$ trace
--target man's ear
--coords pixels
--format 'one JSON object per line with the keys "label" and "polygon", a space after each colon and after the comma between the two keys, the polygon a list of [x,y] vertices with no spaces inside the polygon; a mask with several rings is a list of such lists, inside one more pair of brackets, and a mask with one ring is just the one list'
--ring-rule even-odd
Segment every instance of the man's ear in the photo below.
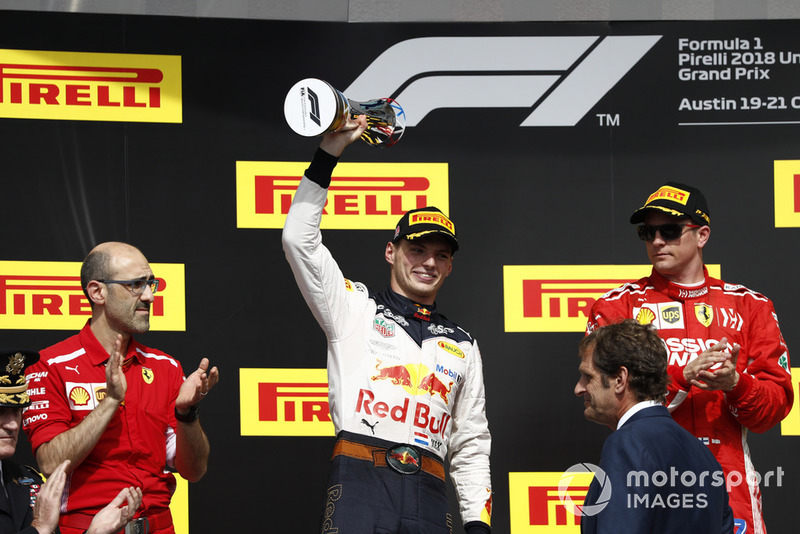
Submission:
{"label": "man's ear", "polygon": [[385,259],[390,265],[394,265],[395,244],[391,241],[387,243],[385,251]]}
{"label": "man's ear", "polygon": [[703,248],[707,243],[710,236],[711,231],[710,227],[706,225],[707,226],[703,226],[697,230],[698,234],[698,247]]}
{"label": "man's ear", "polygon": [[614,377],[613,385],[615,393],[620,394],[624,392],[628,385],[629,374],[628,370],[625,366],[621,366]]}
{"label": "man's ear", "polygon": [[107,286],[95,280],[91,280],[85,289],[87,293],[90,301],[92,305],[105,305]]}

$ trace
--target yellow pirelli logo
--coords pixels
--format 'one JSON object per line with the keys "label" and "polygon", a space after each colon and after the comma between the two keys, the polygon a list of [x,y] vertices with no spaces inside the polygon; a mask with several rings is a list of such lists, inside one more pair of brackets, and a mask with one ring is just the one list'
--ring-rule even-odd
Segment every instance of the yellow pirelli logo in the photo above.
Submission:
{"label": "yellow pirelli logo", "polygon": [[775,227],[800,227],[800,160],[775,160],[774,165],[774,189]]}
{"label": "yellow pirelli logo", "polygon": [[0,116],[5,118],[179,123],[182,119],[181,56],[67,52],[0,49]]}
{"label": "yellow pirelli logo", "polygon": [[329,413],[327,373],[326,369],[296,369],[240,368],[240,400],[241,436],[335,436],[334,427]]}
{"label": "yellow pirelli logo", "polygon": [[689,192],[684,190],[669,186],[663,186],[647,198],[646,205],[655,200],[664,198],[685,205],[689,196]]}
{"label": "yellow pirelli logo", "polygon": [[[81,263],[77,262],[11,261],[0,261],[0,329],[67,330],[81,329],[91,314],[91,308],[82,290],[79,276]],[[150,323],[152,331],[184,331],[186,327],[185,298],[185,277],[183,264],[151,264],[151,268],[159,281],[159,287],[150,309]]]}
{"label": "yellow pirelli logo", "polygon": [[788,436],[800,436],[800,368],[792,368],[791,373],[793,386],[794,402],[790,411],[786,418],[781,423],[781,435]]}
{"label": "yellow pirelli logo", "polygon": [[[580,533],[580,516],[576,516],[562,502],[559,492],[559,486],[564,473],[554,472],[509,472],[510,534],[569,533]],[[573,474],[570,482],[563,492],[569,496],[572,505],[579,506],[583,504],[594,474],[592,472]]]}
{"label": "yellow pirelli logo", "polygon": [[[321,223],[322,229],[393,229],[401,216],[407,211],[428,206],[435,206],[447,214],[449,210],[448,168],[447,163],[340,163],[334,171]],[[264,162],[238,161],[237,166],[237,228],[282,228],[295,192],[307,167],[308,162]]]}
{"label": "yellow pirelli logo", "polygon": [[[651,273],[652,265],[580,265],[504,266],[504,298],[505,332],[580,332],[585,331],[591,308],[595,301],[605,293],[627,282],[635,281]],[[707,265],[710,275],[719,278],[720,265]]]}
{"label": "yellow pirelli logo", "polygon": [[410,216],[408,224],[412,226],[416,224],[435,224],[441,226],[454,233],[455,229],[453,223],[441,213],[430,211],[416,212]]}

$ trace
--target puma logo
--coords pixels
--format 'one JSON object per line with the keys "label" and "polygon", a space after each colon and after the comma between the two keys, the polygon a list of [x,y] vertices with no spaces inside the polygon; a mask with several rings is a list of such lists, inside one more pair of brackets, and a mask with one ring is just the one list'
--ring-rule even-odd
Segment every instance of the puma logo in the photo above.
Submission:
{"label": "puma logo", "polygon": [[376,421],[376,423],[372,424],[365,420],[367,419],[362,419],[361,423],[367,426],[371,429],[373,435],[375,435],[375,432],[374,427],[381,421]]}
{"label": "puma logo", "polygon": [[74,367],[65,366],[65,369],[73,371],[77,373],[78,374],[80,374],[78,370],[78,365],[77,365]]}

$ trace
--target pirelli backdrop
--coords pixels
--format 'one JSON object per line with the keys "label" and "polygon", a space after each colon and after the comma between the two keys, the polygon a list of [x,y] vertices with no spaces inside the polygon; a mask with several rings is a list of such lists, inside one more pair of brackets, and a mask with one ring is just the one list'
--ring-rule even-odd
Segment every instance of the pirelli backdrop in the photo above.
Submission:
{"label": "pirelli backdrop", "polygon": [[[282,117],[287,89],[305,77],[323,78],[354,101],[393,96],[404,108],[408,125],[402,141],[387,150],[356,143],[346,153],[334,177],[323,222],[324,239],[348,277],[380,290],[389,280],[382,252],[396,220],[408,209],[435,203],[456,222],[461,244],[452,274],[439,297],[440,309],[481,341],[492,441],[495,533],[578,532],[578,519],[566,510],[557,494],[561,473],[577,463],[597,463],[609,429],[584,421],[582,401],[572,394],[578,376],[576,348],[593,301],[606,290],[650,272],[646,254],[627,218],[663,181],[686,181],[702,189],[709,198],[713,233],[705,258],[714,273],[772,297],[791,353],[800,355],[800,281],[796,275],[800,229],[800,25],[796,21],[488,24],[340,24],[6,12],[0,18],[0,346],[46,347],[80,329],[90,314],[77,277],[81,260],[97,242],[122,239],[141,247],[161,281],[150,332],[140,340],[174,355],[190,370],[204,355],[221,368],[221,382],[202,404],[201,419],[213,448],[208,472],[199,484],[180,484],[173,506],[180,532],[315,532],[321,516],[334,430],[328,414],[324,337],[302,299],[281,251],[280,232],[293,192],[319,141],[294,135]],[[757,472],[779,474],[762,483],[765,517],[771,533],[797,532],[796,502],[800,489],[800,408],[796,407],[782,424],[749,440]],[[686,339],[676,351],[702,350],[702,340]],[[18,457],[33,462],[27,441],[21,441]],[[570,495],[578,502],[588,482]]]}

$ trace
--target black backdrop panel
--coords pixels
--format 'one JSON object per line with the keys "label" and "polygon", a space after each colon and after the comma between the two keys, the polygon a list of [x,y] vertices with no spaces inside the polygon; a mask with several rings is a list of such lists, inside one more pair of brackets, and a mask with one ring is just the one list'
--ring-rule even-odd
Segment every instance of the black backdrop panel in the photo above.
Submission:
{"label": "black backdrop panel", "polygon": [[[343,157],[348,162],[448,162],[450,214],[458,225],[462,249],[439,299],[440,307],[479,339],[484,358],[489,417],[493,438],[494,530],[510,533],[508,472],[561,472],[578,462],[597,462],[608,430],[584,421],[581,401],[571,394],[577,375],[576,348],[581,332],[504,332],[503,265],[642,265],[647,257],[626,219],[658,185],[667,180],[687,181],[703,190],[710,201],[714,232],[705,261],[721,265],[723,278],[768,294],[774,301],[790,348],[799,346],[798,284],[793,274],[795,228],[775,228],[773,161],[799,159],[800,124],[798,23],[793,21],[720,22],[477,24],[340,24],[5,12],[0,17],[0,49],[178,55],[182,63],[182,123],[161,123],[0,119],[0,159],[4,223],[0,228],[3,261],[79,262],[98,241],[123,240],[138,245],[152,263],[183,263],[186,277],[186,332],[150,332],[141,340],[177,356],[189,370],[205,355],[221,367],[222,381],[203,404],[202,421],[214,448],[207,476],[190,487],[190,523],[192,532],[247,531],[314,532],[321,512],[331,437],[242,436],[239,418],[239,368],[324,368],[325,340],[296,288],[281,251],[279,229],[237,229],[236,161],[309,161],[318,141],[295,136],[285,124],[281,108],[286,90],[303,77],[319,77],[344,91],[380,53],[403,41],[428,37],[572,37],[659,36],[655,43],[619,79],[574,126],[519,126],[540,102],[522,108],[496,100],[484,107],[438,107],[407,132],[399,144],[384,151],[357,142]],[[749,440],[758,471],[784,469],[782,486],[763,488],[765,516],[771,532],[792,532],[792,506],[798,491],[797,420],[782,433],[780,426]],[[389,272],[381,255],[390,230],[327,230],[323,236],[347,275],[381,289]],[[494,76],[501,87],[505,75],[553,76],[562,83],[576,71],[577,59],[567,69],[508,66],[509,71],[471,70],[468,66],[419,73],[396,88],[395,96],[421,79],[449,75]],[[45,347],[67,336],[66,330],[0,328],[0,346]],[[681,77],[725,77],[729,67],[731,79],[683,81]],[[25,440],[17,456],[32,461]],[[541,531],[514,525],[514,532]]]}

